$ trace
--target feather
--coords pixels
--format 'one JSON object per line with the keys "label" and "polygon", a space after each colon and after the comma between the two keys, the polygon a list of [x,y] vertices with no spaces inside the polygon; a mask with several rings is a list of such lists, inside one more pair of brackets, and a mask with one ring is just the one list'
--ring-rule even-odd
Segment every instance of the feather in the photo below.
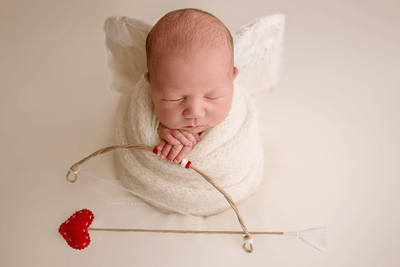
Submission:
{"label": "feather", "polygon": [[145,42],[148,34],[152,27],[146,23],[142,21],[126,17],[118,16],[108,18],[105,22],[104,29],[106,42],[107,58],[107,62],[112,74],[110,87],[114,91],[124,93],[132,89],[133,86],[138,82],[140,78],[147,70],[145,48]]}
{"label": "feather", "polygon": [[326,227],[324,226],[325,227],[314,228],[303,230],[302,231],[284,232],[284,235],[288,235],[291,236],[296,237],[302,240],[306,243],[320,251],[326,251]]}
{"label": "feather", "polygon": [[245,88],[250,95],[255,96],[268,91],[278,84],[282,58],[283,44],[283,37],[285,22],[285,16],[282,14],[277,14],[258,18],[242,26],[234,36],[235,54],[235,63],[239,70],[239,75],[235,81],[240,87]]}
{"label": "feather", "polygon": [[[275,15],[260,17],[242,26],[234,36],[235,53],[234,51],[235,62],[240,71],[234,83],[245,89],[251,95],[255,96],[268,91],[278,84],[281,65],[281,60],[283,48],[283,37],[285,22],[285,16],[282,14],[275,14]],[[145,48],[145,40],[152,27],[148,24],[142,21],[127,17],[115,16],[109,18],[105,21],[104,28],[106,39],[107,61],[112,74],[110,87],[114,91],[124,93],[130,90],[147,70]]]}

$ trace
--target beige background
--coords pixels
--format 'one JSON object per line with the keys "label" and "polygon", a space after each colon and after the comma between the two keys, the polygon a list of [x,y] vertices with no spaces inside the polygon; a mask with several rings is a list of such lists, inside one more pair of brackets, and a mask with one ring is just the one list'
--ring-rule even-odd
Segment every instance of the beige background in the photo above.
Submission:
{"label": "beige background", "polygon": [[[1,185],[0,266],[271,266],[399,266],[399,157],[400,41],[399,1],[315,1],[254,1],[104,1],[27,1],[0,1],[0,111]],[[166,12],[182,7],[196,7],[209,11],[221,19],[233,33],[242,25],[256,17],[276,13],[286,14],[285,49],[281,82],[275,90],[257,99],[266,158],[265,181],[260,192],[238,207],[250,230],[280,231],[295,230],[327,225],[328,251],[324,253],[310,247],[301,241],[290,237],[255,237],[254,254],[247,254],[241,250],[241,238],[237,236],[208,236],[91,232],[91,245],[83,251],[72,250],[57,232],[58,227],[74,212],[83,208],[91,209],[95,213],[94,227],[133,227],[164,229],[216,229],[201,221],[182,215],[164,215],[123,191],[80,172],[78,183],[67,183],[65,175],[71,165],[104,146],[113,145],[113,120],[120,95],[109,90],[110,74],[107,65],[102,27],[106,18],[115,15],[124,15],[144,20],[152,24]],[[110,155],[103,155],[84,165],[81,169],[113,182]],[[231,230],[240,230],[232,211],[205,219]]]}

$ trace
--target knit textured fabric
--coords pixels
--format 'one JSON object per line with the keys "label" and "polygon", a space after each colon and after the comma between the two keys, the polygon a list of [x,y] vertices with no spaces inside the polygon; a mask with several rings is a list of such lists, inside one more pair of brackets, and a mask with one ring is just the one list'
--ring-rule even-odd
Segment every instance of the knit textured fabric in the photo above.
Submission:
{"label": "knit textured fabric", "polygon": [[[234,84],[234,91],[231,108],[227,117],[221,124],[202,133],[202,139],[186,157],[195,166],[210,177],[231,196],[237,205],[257,191],[261,182],[263,165],[263,152],[259,135],[258,125],[255,108],[251,98],[241,89]],[[197,173],[190,169],[186,169],[174,163],[169,163],[148,151],[123,149],[116,151],[116,165],[117,177],[126,188],[155,201],[144,199],[142,200],[162,210],[169,212],[175,212],[166,206],[197,216],[209,216],[226,210],[231,207],[222,194]],[[160,141],[157,131],[159,124],[151,98],[151,88],[145,79],[141,78],[133,89],[128,92],[122,97],[117,114],[117,123],[116,140],[119,145],[128,144],[142,144],[156,147]]]}

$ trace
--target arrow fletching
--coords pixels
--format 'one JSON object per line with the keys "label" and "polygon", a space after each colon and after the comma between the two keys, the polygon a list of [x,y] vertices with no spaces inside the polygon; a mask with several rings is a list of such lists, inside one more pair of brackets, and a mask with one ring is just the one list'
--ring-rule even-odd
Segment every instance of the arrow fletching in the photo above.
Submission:
{"label": "arrow fletching", "polygon": [[313,247],[318,250],[325,252],[326,250],[326,228],[324,225],[323,227],[315,228],[308,229],[300,231],[294,231],[284,232],[284,236],[285,235],[296,237],[300,239],[309,245]]}

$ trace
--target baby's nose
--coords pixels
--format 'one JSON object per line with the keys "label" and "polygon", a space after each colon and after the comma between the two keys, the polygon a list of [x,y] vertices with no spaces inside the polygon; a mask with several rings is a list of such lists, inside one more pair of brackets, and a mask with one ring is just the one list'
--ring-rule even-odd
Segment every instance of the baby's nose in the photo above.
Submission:
{"label": "baby's nose", "polygon": [[190,105],[184,110],[183,115],[186,118],[201,118],[205,116],[205,112],[204,108],[200,105]]}

